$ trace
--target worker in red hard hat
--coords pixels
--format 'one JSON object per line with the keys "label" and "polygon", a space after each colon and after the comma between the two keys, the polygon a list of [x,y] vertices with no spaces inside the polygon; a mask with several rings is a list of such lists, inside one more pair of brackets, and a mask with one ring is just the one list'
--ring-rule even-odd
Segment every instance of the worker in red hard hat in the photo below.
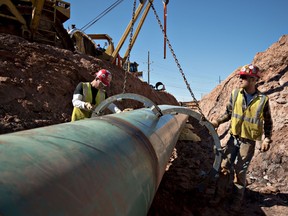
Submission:
{"label": "worker in red hard hat", "polygon": [[260,78],[259,73],[259,68],[257,66],[250,64],[248,65],[244,65],[240,70],[238,74],[239,75],[254,77]]}
{"label": "worker in red hard hat", "polygon": [[95,80],[97,83],[98,79],[100,81],[99,84],[101,83],[105,86],[103,87],[109,87],[110,85],[111,80],[112,82],[112,75],[109,71],[105,69],[103,69],[99,70],[96,74],[96,78]]}
{"label": "worker in red hard hat", "polygon": [[221,124],[230,120],[230,137],[226,145],[223,150],[223,158],[219,175],[215,197],[215,199],[211,202],[214,204],[221,202],[227,194],[227,187],[232,180],[234,184],[232,202],[230,206],[232,211],[237,211],[240,209],[246,185],[246,172],[254,154],[256,141],[262,141],[260,151],[264,152],[268,150],[271,142],[272,128],[272,121],[269,103],[269,98],[257,89],[257,84],[259,77],[259,68],[253,64],[249,64],[242,67],[238,73],[240,83],[239,88],[233,89],[229,102],[226,107],[226,112],[220,118],[211,121],[212,125],[216,128]]}
{"label": "worker in red hard hat", "polygon": [[[109,87],[112,79],[112,75],[109,71],[105,69],[100,69],[95,75],[95,79],[91,82],[80,82],[75,89],[73,96],[72,102],[74,107],[72,115],[71,121],[74,121],[86,118],[90,118],[94,109],[104,100],[108,97],[105,89]],[[108,108],[115,113],[121,112],[122,111],[113,104],[111,104]]]}

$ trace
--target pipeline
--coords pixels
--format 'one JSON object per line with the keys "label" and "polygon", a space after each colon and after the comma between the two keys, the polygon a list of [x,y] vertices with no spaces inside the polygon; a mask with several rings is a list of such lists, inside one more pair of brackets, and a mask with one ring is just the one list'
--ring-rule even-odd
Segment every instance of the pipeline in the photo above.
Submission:
{"label": "pipeline", "polygon": [[[119,215],[124,216],[147,215],[149,209],[165,171],[166,166],[182,129],[189,115],[188,109],[171,106],[157,106],[147,99],[139,98],[150,107],[121,113],[95,117],[88,119],[18,132],[0,135],[0,216],[10,216],[39,215],[43,216],[54,215],[74,216],[85,215],[101,215],[110,216]],[[108,99],[108,103],[100,104],[99,107],[106,107],[114,100]],[[219,169],[219,162],[213,164]],[[117,100],[120,97],[113,97]],[[180,113],[185,109],[184,114]],[[102,112],[98,110],[98,114]]]}
{"label": "pipeline", "polygon": [[152,202],[180,132],[187,118],[185,115],[166,115],[159,118],[149,109],[143,109],[84,120],[7,134],[0,136],[0,215],[4,216],[9,215],[67,215],[71,216],[88,215],[146,215]]}

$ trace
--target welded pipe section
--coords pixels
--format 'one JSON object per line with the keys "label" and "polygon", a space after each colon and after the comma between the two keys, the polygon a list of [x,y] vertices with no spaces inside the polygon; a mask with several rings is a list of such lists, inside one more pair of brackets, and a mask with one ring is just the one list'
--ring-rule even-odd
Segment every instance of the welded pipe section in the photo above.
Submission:
{"label": "welded pipe section", "polygon": [[40,128],[8,134],[0,135],[0,215],[5,216],[39,215],[43,216],[50,215],[74,216],[85,215],[122,215],[147,215],[154,196],[162,178],[167,164],[178,139],[180,133],[187,119],[187,115],[180,114],[176,115],[167,114],[159,117],[150,109],[144,107],[143,109],[126,112]]}

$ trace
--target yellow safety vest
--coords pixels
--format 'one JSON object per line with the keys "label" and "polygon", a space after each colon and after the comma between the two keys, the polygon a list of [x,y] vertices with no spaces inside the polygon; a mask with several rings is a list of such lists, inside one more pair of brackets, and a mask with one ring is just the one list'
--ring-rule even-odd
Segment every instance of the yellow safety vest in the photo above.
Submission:
{"label": "yellow safety vest", "polygon": [[263,129],[263,121],[264,119],[263,114],[263,110],[266,103],[268,99],[268,97],[262,94],[258,94],[250,103],[245,110],[244,106],[245,102],[244,93],[241,93],[242,89],[234,89],[232,92],[232,105],[231,126],[230,131],[233,135],[252,140],[256,141],[262,139]]}
{"label": "yellow safety vest", "polygon": [[[72,114],[71,121],[75,121],[80,120],[86,118],[91,118],[92,113],[92,109],[91,111],[84,110],[77,107],[74,107]],[[92,103],[92,94],[91,83],[89,82],[82,83],[83,91],[83,97],[82,101]],[[96,103],[95,105],[98,106],[104,99],[105,101],[105,91],[102,90],[98,90],[97,94],[95,99]]]}

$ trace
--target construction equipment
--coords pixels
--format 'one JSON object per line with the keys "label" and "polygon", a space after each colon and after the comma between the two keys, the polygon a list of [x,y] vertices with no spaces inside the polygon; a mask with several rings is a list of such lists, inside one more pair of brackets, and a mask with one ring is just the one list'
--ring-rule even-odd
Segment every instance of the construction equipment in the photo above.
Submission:
{"label": "construction equipment", "polygon": [[63,27],[63,23],[70,18],[70,3],[60,0],[0,0],[0,32],[12,34],[20,36],[30,41],[35,41],[41,43],[47,44],[71,50],[74,50],[74,45],[67,32]]}
{"label": "construction equipment", "polygon": [[[94,112],[99,115],[110,104],[119,99],[135,99],[144,104],[147,108],[92,118],[85,120],[61,124],[8,134],[0,136],[0,212],[2,216],[9,215],[67,215],[71,216],[86,215],[146,215],[149,209],[165,171],[166,166],[168,162],[179,135],[189,115],[198,119],[200,115],[192,110],[173,106],[158,106],[145,97],[133,94],[126,94],[111,97],[101,103]],[[220,165],[219,157],[216,155],[213,168],[218,169]],[[206,126],[210,129],[214,138],[218,138],[212,126],[205,122]],[[217,143],[220,147],[219,138]]]}
{"label": "construction equipment", "polygon": [[[128,56],[135,42],[150,9],[153,0],[141,0],[136,11],[135,7],[135,14],[130,21],[115,49],[112,38],[106,34],[86,34],[79,29],[75,28],[75,24],[68,33],[62,24],[70,18],[70,3],[60,0],[0,0],[0,32],[12,34],[20,36],[30,41],[38,42],[55,46],[73,51],[76,49],[78,51],[85,54],[94,56],[103,60],[109,61],[117,65],[126,69],[133,68],[132,72],[138,76],[142,76],[142,72],[138,72],[137,63],[126,62]],[[141,14],[141,18],[135,31],[128,47],[123,57],[120,57],[119,53],[129,34],[131,28],[140,16]],[[108,47],[104,50],[99,51],[95,42],[95,40],[106,40]],[[142,15],[143,8],[144,10]]]}
{"label": "construction equipment", "polygon": [[[73,25],[71,30],[68,31],[69,34],[74,44],[76,50],[79,52],[89,55],[94,56],[103,60],[110,61],[111,59],[112,54],[114,50],[114,44],[112,39],[109,35],[105,34],[88,34],[88,35],[79,29],[78,29]],[[108,45],[104,52],[97,49],[97,44],[93,41],[96,40],[105,40]]]}
{"label": "construction equipment", "polygon": [[[83,53],[91,55],[96,56],[101,59],[109,61],[121,67],[125,67],[128,69],[130,68],[130,64],[133,64],[133,69],[136,67],[133,72],[138,72],[137,65],[127,62],[128,66],[124,66],[128,56],[137,38],[147,16],[152,4],[154,0],[143,0],[139,2],[139,6],[135,10],[135,15],[130,21],[125,30],[116,47],[115,48],[111,37],[106,34],[86,34],[79,29],[74,28],[69,31],[70,36],[74,42],[76,49]],[[128,47],[123,57],[120,57],[119,53],[123,45],[127,39],[131,29],[136,21],[141,16],[139,22]],[[97,46],[94,40],[106,40],[108,46],[106,50],[102,52],[97,51]],[[136,73],[140,76],[143,73]]]}

